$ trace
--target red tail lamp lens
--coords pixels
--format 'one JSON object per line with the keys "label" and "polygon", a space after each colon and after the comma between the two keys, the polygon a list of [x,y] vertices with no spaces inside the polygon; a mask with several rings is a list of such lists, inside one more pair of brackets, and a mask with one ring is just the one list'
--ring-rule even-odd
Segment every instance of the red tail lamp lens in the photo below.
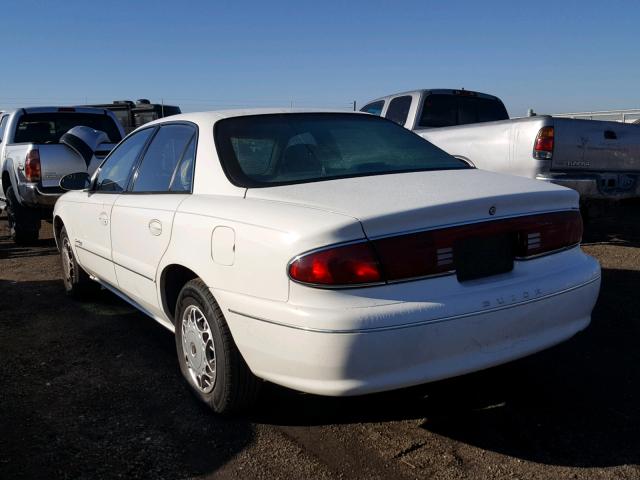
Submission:
{"label": "red tail lamp lens", "polygon": [[289,275],[294,280],[312,285],[327,286],[346,286],[399,281],[431,276],[456,271],[456,250],[461,241],[468,239],[478,239],[505,236],[513,242],[513,256],[518,259],[525,259],[560,250],[580,243],[583,231],[581,215],[578,211],[564,211],[510,218],[382,238],[371,241],[317,251],[299,257],[289,265]]}
{"label": "red tail lamp lens", "polygon": [[297,281],[311,284],[337,286],[342,285],[354,285],[381,282],[382,278],[378,262],[370,244],[365,242],[310,253],[297,258],[289,265],[289,274],[291,278]]}
{"label": "red tail lamp lens", "polygon": [[554,146],[554,127],[542,127],[539,131],[536,137],[534,145],[534,157],[540,159],[551,159],[552,157]]}
{"label": "red tail lamp lens", "polygon": [[41,180],[41,164],[38,150],[36,149],[28,151],[25,162],[25,176],[28,181],[32,182],[36,182]]}

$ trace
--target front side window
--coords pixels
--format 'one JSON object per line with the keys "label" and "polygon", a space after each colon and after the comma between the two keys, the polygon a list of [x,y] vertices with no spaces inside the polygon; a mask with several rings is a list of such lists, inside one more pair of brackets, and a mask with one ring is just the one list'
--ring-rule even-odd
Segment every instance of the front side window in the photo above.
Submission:
{"label": "front side window", "polygon": [[192,140],[195,136],[196,131],[194,127],[190,125],[175,124],[162,126],[151,142],[136,173],[132,191],[137,192],[168,192],[175,177],[174,174],[181,160],[185,155]]}
{"label": "front side window", "polygon": [[451,156],[417,135],[394,123],[375,116],[345,113],[290,113],[234,117],[221,120],[215,126],[215,140],[219,156],[225,172],[233,184],[244,187],[259,187],[371,175],[430,170],[468,168],[467,164]]}
{"label": "front side window", "polygon": [[95,190],[105,192],[123,192],[126,188],[134,165],[146,143],[154,130],[153,128],[147,128],[130,136],[117,147],[107,158],[98,172],[95,184]]}
{"label": "front side window", "polygon": [[379,116],[381,115],[384,105],[384,100],[380,100],[382,101],[376,101],[364,106],[360,111],[368,113]]}
{"label": "front side window", "polygon": [[407,119],[407,118],[411,104],[412,98],[411,96],[403,96],[392,99],[385,115],[386,118],[395,122],[400,125],[404,125]]}

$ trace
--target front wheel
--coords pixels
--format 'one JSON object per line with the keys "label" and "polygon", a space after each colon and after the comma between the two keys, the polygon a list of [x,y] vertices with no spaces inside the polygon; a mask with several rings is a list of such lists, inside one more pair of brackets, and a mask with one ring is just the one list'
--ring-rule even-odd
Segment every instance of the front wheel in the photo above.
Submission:
{"label": "front wheel", "polygon": [[64,226],[61,231],[59,239],[63,276],[63,280],[66,293],[71,297],[80,298],[85,296],[98,289],[98,284],[92,281],[87,274],[78,263],[73,252],[68,234]]}
{"label": "front wheel", "polygon": [[241,410],[251,405],[257,396],[261,381],[252,374],[237,348],[219,306],[202,280],[196,279],[187,283],[180,293],[176,308],[175,319],[175,339],[180,368],[181,372],[198,398],[217,413],[226,414]]}

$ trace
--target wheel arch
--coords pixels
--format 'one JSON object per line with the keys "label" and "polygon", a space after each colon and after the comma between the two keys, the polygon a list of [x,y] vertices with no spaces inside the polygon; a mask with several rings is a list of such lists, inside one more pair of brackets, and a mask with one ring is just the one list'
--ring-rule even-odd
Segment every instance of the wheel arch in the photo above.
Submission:
{"label": "wheel arch", "polygon": [[4,169],[2,172],[1,187],[2,185],[2,192],[6,199],[6,193],[8,189],[12,184],[11,178],[8,170]]}
{"label": "wheel arch", "polygon": [[202,278],[193,270],[180,264],[172,263],[164,267],[160,275],[159,286],[161,301],[161,306],[165,314],[170,321],[175,324],[174,314],[180,292],[186,283],[196,278]]}
{"label": "wheel arch", "polygon": [[53,220],[53,224],[54,238],[58,250],[60,250],[60,236],[63,226],[64,228],[64,223],[62,219],[59,215],[55,215]]}

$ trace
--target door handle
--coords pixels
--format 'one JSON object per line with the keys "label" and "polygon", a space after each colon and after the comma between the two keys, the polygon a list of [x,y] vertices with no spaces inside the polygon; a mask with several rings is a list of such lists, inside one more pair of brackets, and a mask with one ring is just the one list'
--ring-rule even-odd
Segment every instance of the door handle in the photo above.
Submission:
{"label": "door handle", "polygon": [[162,224],[159,220],[155,219],[151,219],[153,220],[150,220],[148,226],[149,230],[152,235],[157,236],[161,235],[162,231]]}
{"label": "door handle", "polygon": [[98,217],[98,219],[103,226],[104,224],[104,226],[108,225],[108,220],[109,222],[108,216],[106,212],[102,212]]}

